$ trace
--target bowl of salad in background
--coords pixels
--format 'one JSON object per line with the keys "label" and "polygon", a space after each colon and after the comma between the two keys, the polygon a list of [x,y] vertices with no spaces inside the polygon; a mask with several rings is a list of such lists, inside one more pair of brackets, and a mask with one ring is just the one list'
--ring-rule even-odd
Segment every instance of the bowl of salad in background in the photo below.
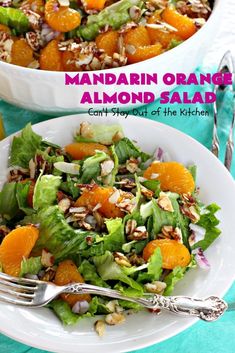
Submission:
{"label": "bowl of salad in background", "polygon": [[[0,159],[1,164],[0,185],[5,195],[1,194],[1,212],[12,229],[24,218],[27,224],[10,232],[0,246],[0,255],[4,272],[18,276],[21,270],[23,275],[37,273],[50,280],[51,271],[56,271],[55,281],[60,285],[64,279],[64,268],[71,269],[70,274],[74,272],[70,263],[80,261],[79,268],[87,282],[98,281],[100,285],[119,285],[119,290],[131,290],[133,296],[147,282],[152,280],[153,272],[148,270],[149,263],[159,270],[159,254],[155,251],[146,264],[128,265],[130,248],[141,245],[147,239],[131,239],[129,231],[125,228],[125,236],[128,241],[124,241],[118,225],[123,216],[120,212],[126,212],[125,223],[136,217],[137,223],[141,222],[137,214],[141,211],[143,217],[151,218],[151,202],[159,213],[154,222],[148,221],[145,226],[149,233],[161,222],[166,225],[173,221],[182,229],[191,225],[197,238],[191,238],[187,248],[192,250],[198,239],[202,248],[206,249],[205,254],[210,266],[200,257],[201,253],[195,252],[195,259],[199,265],[184,273],[177,268],[165,274],[165,287],[160,289],[171,291],[174,283],[181,279],[176,285],[173,293],[198,297],[213,295],[223,296],[234,280],[234,239],[231,235],[235,226],[233,214],[235,195],[234,181],[223,165],[205,148],[193,139],[170,127],[146,119],[131,117],[123,122],[121,118],[105,117],[91,118],[86,115],[75,115],[44,122],[33,126],[34,135],[28,125],[16,139],[9,137],[0,143],[2,153]],[[166,339],[180,332],[197,321],[197,319],[180,317],[166,313],[158,315],[143,310],[126,316],[126,321],[118,325],[107,325],[105,334],[102,338],[98,336],[93,327],[97,319],[93,311],[87,311],[87,315],[75,325],[63,327],[58,319],[48,308],[34,309],[19,308],[1,303],[1,332],[17,340],[36,347],[55,352],[118,352],[131,351]],[[78,200],[69,212],[80,212],[82,207],[92,205],[92,210],[106,215],[106,224],[109,234],[92,237],[97,230],[86,228],[93,224],[91,214],[73,221],[74,214],[68,214],[67,203],[55,198],[55,190],[61,187],[60,194],[71,194],[70,199]],[[33,236],[37,241],[38,215],[41,215],[39,240],[30,260],[25,257],[20,264],[12,250],[7,257],[6,245],[11,243],[11,249],[16,245],[7,239],[17,236],[28,227],[25,237]],[[69,302],[73,311],[59,300],[53,304],[52,309],[67,323],[77,323],[78,308]],[[123,195],[129,195],[134,202],[118,204],[119,200],[114,189],[104,203],[105,193],[100,194],[101,186],[90,185],[91,178],[109,191],[114,182],[120,193],[127,187]],[[160,194],[157,180],[164,171],[157,169],[163,165],[168,165],[173,173],[168,181],[174,179],[173,184],[166,186],[162,178],[160,184],[162,189],[176,191]],[[91,231],[89,241],[77,242],[72,243],[68,238],[63,244],[63,237],[82,231]],[[41,246],[45,247],[45,240],[60,264],[56,269],[51,267],[51,254],[44,253],[39,260]],[[195,201],[184,193],[185,199],[180,201],[179,193],[193,190],[195,186],[195,167],[187,169],[182,166],[195,165],[197,170],[196,185],[196,210]],[[102,299],[98,306],[106,316],[113,306]],[[159,161],[143,168],[143,164],[155,152],[153,158]],[[38,265],[41,261],[50,270],[39,274]],[[88,182],[80,192],[75,184],[78,177],[81,182]],[[90,308],[97,310],[97,299],[87,300]],[[134,210],[140,189],[142,193],[140,208]],[[34,178],[36,182],[32,204],[30,185]],[[16,186],[16,200],[8,195],[15,191],[8,185]],[[165,197],[170,198],[174,211],[163,209],[170,206]],[[66,146],[67,157],[56,145]],[[130,272],[139,267],[141,278]],[[127,258],[116,257],[115,249],[124,254]],[[139,176],[144,168],[149,168],[144,173],[145,180]],[[83,258],[72,256],[77,250]],[[40,343],[34,340],[35,335],[40,335]],[[194,218],[200,208],[200,220]],[[89,149],[82,148],[88,143],[92,144]],[[144,231],[143,226],[139,225],[139,234]],[[79,146],[73,145],[74,135]],[[111,150],[107,150],[112,135]],[[134,147],[132,140],[138,143],[139,148]],[[178,237],[179,245],[186,241]],[[88,196],[86,188],[92,186]],[[29,162],[29,156],[34,156],[38,155]],[[206,229],[206,233],[201,234],[202,228]],[[220,238],[217,226],[222,232]],[[164,232],[174,231],[164,228]],[[120,240],[123,248],[118,248]],[[69,154],[73,161],[67,160]],[[118,173],[116,157],[115,153],[118,158]],[[162,240],[168,236],[162,234]],[[217,213],[218,208],[216,204],[222,209]],[[74,134],[80,126],[79,133]],[[57,221],[53,218],[56,212]],[[145,137],[142,133],[144,125]],[[40,167],[44,174],[40,175]],[[203,204],[212,206],[205,208]],[[63,223],[64,231],[60,231]],[[105,249],[105,245],[113,248]],[[161,250],[163,258],[165,250]],[[188,208],[189,213],[183,212]],[[26,176],[30,172],[30,179]],[[31,225],[36,222],[37,227]]]}
{"label": "bowl of salad in background", "polygon": [[[85,2],[77,2],[61,0],[49,0],[44,7],[44,0],[27,0],[20,2],[4,0],[0,10],[0,59],[0,97],[13,104],[36,111],[52,114],[85,110],[90,106],[86,103],[80,104],[84,88],[80,85],[65,86],[65,75],[62,71],[72,71],[71,76],[76,72],[87,72],[92,81],[92,72],[96,74],[107,72],[115,74],[125,73],[128,77],[130,73],[159,73],[158,85],[147,86],[144,82],[137,86],[139,92],[152,91],[156,97],[166,88],[161,79],[163,74],[167,72],[183,72],[187,74],[193,71],[200,63],[214,35],[221,17],[223,8],[222,1],[197,0],[185,1],[152,0],[148,1],[132,0]],[[132,85],[118,85],[114,84],[108,86],[109,95],[123,91],[132,92]],[[93,96],[94,92],[98,92],[102,96],[107,90],[107,85],[86,85],[86,90]],[[127,103],[125,108],[135,105]],[[93,107],[100,107],[95,102]]]}

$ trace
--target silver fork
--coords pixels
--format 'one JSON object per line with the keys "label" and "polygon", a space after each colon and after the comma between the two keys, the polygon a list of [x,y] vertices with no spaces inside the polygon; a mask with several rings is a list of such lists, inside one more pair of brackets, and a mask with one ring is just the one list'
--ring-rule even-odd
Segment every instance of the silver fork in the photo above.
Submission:
{"label": "silver fork", "polygon": [[58,286],[52,283],[29,279],[12,277],[6,274],[0,273],[0,301],[4,302],[33,308],[45,306],[47,304],[62,293],[79,294],[93,294],[110,297],[112,298],[125,300],[137,303],[149,309],[155,310],[158,309],[163,309],[178,314],[182,314],[188,316],[195,316],[205,321],[213,321],[219,318],[228,308],[227,302],[215,296],[211,296],[205,299],[199,299],[186,296],[172,296],[166,297],[159,295],[146,294],[144,298],[135,298],[123,295],[118,291],[83,283],[75,283],[62,286]]}
{"label": "silver fork", "polygon": [[[235,106],[233,106],[233,114],[231,126],[229,132],[229,136],[226,145],[226,149],[224,165],[230,172],[233,155],[234,145],[234,141],[233,137],[235,122]],[[231,51],[227,51],[224,55],[220,63],[218,68],[218,72],[223,72],[223,73],[227,72],[232,73],[233,77],[233,81],[234,83],[235,67],[234,69],[233,58]],[[218,134],[217,132],[218,124],[217,117],[218,119],[217,99],[213,106],[214,110],[214,121],[213,130],[212,149],[212,153],[217,157],[219,157],[219,152],[220,150]],[[215,85],[214,92],[216,95],[220,92],[224,91],[225,87],[221,85]],[[233,95],[234,94],[233,85],[228,86]]]}

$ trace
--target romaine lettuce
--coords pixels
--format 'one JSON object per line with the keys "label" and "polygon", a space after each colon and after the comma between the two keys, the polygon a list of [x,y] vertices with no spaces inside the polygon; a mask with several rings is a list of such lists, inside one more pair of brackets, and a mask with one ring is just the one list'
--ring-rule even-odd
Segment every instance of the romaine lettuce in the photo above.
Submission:
{"label": "romaine lettuce", "polygon": [[27,259],[25,257],[21,262],[21,266],[20,277],[22,277],[26,274],[31,274],[36,275],[41,269],[42,267],[41,258],[40,256],[38,257],[31,257]]}
{"label": "romaine lettuce", "polygon": [[106,145],[112,145],[114,141],[113,141],[117,135],[124,137],[123,131],[121,126],[119,125],[113,125],[93,124],[89,124],[87,129],[83,129],[79,132],[82,132],[74,137],[77,142],[97,142]]}
{"label": "romaine lettuce", "polygon": [[36,183],[35,185],[33,199],[33,207],[36,211],[37,210],[53,205],[56,201],[58,189],[60,185],[61,181],[61,177],[57,176],[49,175],[43,175],[38,178]]}
{"label": "romaine lettuce", "polygon": [[16,188],[17,184],[14,182],[10,182],[12,183],[5,183],[3,187],[1,192],[0,193],[0,213],[5,220],[10,220],[15,217],[18,212],[19,209],[17,200],[16,195]]}
{"label": "romaine lettuce", "polygon": [[79,267],[79,271],[83,277],[85,281],[86,282],[102,287],[109,287],[109,285],[97,274],[95,266],[92,264],[87,260],[83,260],[80,266]]}
{"label": "romaine lettuce", "polygon": [[136,158],[140,157],[142,162],[144,162],[148,160],[150,156],[150,155],[145,153],[140,150],[140,148],[133,144],[133,142],[126,137],[125,137],[119,141],[115,144],[115,150],[118,157],[119,163],[122,164],[132,157]]}
{"label": "romaine lettuce", "polygon": [[28,168],[29,164],[29,161],[35,156],[37,149],[39,149],[42,141],[42,137],[33,132],[32,127],[31,129],[31,124],[27,124],[25,128],[21,132],[20,136],[15,136],[13,139],[11,148],[10,159],[10,165],[15,166],[19,166],[23,168]]}

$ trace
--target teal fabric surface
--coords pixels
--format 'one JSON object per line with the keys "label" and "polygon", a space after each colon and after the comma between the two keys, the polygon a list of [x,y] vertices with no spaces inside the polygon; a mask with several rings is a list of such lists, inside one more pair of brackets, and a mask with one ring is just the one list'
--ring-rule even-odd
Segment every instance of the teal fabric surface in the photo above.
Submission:
{"label": "teal fabric surface", "polygon": [[[199,353],[212,353],[216,352],[221,353],[235,353],[235,311],[226,313],[219,321],[211,324],[200,322],[178,335],[163,342],[141,350],[135,351],[135,353]],[[137,113],[134,109],[135,115],[144,116],[150,119],[158,121],[174,127],[182,131],[196,139],[208,148],[211,147],[213,124],[213,111],[212,106],[207,106],[197,105],[198,110],[208,111],[209,115],[205,117],[199,116],[195,116],[187,117],[180,114],[180,109],[190,108],[194,110],[196,106],[184,105],[176,105],[168,106],[172,109],[177,111],[177,117],[152,116],[152,112],[160,106],[159,100],[145,107],[139,108]],[[3,115],[5,128],[8,135],[22,128],[28,122],[36,123],[50,118],[50,117],[26,111],[12,106],[0,100],[0,111]],[[221,148],[220,158],[223,162],[225,151],[225,146],[227,139],[232,118],[233,105],[231,94],[228,90],[220,104],[218,120],[220,144]],[[18,343],[0,334],[0,352],[15,353],[44,353],[47,351],[41,351]],[[235,283],[224,298],[230,303],[235,302]],[[199,88],[185,87],[177,88],[178,91],[189,91],[191,96]],[[200,87],[200,92],[211,91],[211,86]],[[235,177],[235,156],[233,157],[232,175]],[[163,110],[166,106],[161,106]]]}

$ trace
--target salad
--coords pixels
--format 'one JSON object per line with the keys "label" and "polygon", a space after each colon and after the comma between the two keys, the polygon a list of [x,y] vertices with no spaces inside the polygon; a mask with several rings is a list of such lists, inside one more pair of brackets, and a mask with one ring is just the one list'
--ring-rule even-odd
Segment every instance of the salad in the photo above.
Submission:
{"label": "salad", "polygon": [[149,59],[173,48],[189,38],[199,30],[206,22],[212,11],[212,1],[206,0],[107,0],[0,0],[0,60],[20,66],[37,69],[55,71],[89,71],[119,67]]}
{"label": "salad", "polygon": [[[216,204],[204,205],[199,199],[196,184],[196,165],[186,166],[171,159],[168,153],[159,148],[151,155],[141,150],[134,142],[124,135],[120,125],[97,125],[83,122],[75,133],[74,141],[63,148],[45,140],[34,132],[29,124],[13,139],[10,152],[8,178],[0,193],[0,212],[1,216],[0,231],[1,242],[0,249],[0,259],[1,271],[13,276],[19,276],[53,282],[59,286],[74,282],[84,282],[103,287],[116,289],[128,296],[140,297],[146,293],[171,294],[176,284],[190,269],[198,266],[208,269],[209,265],[204,252],[220,234],[218,227],[219,222],[215,214],[219,208]],[[104,320],[98,319],[95,325],[97,331],[101,336],[104,331],[105,323],[112,325],[125,321],[125,310],[139,311],[144,309],[135,303],[119,300],[111,300],[104,297],[85,295],[63,294],[48,305],[65,325],[75,324],[79,319],[102,314],[106,316]]]}

